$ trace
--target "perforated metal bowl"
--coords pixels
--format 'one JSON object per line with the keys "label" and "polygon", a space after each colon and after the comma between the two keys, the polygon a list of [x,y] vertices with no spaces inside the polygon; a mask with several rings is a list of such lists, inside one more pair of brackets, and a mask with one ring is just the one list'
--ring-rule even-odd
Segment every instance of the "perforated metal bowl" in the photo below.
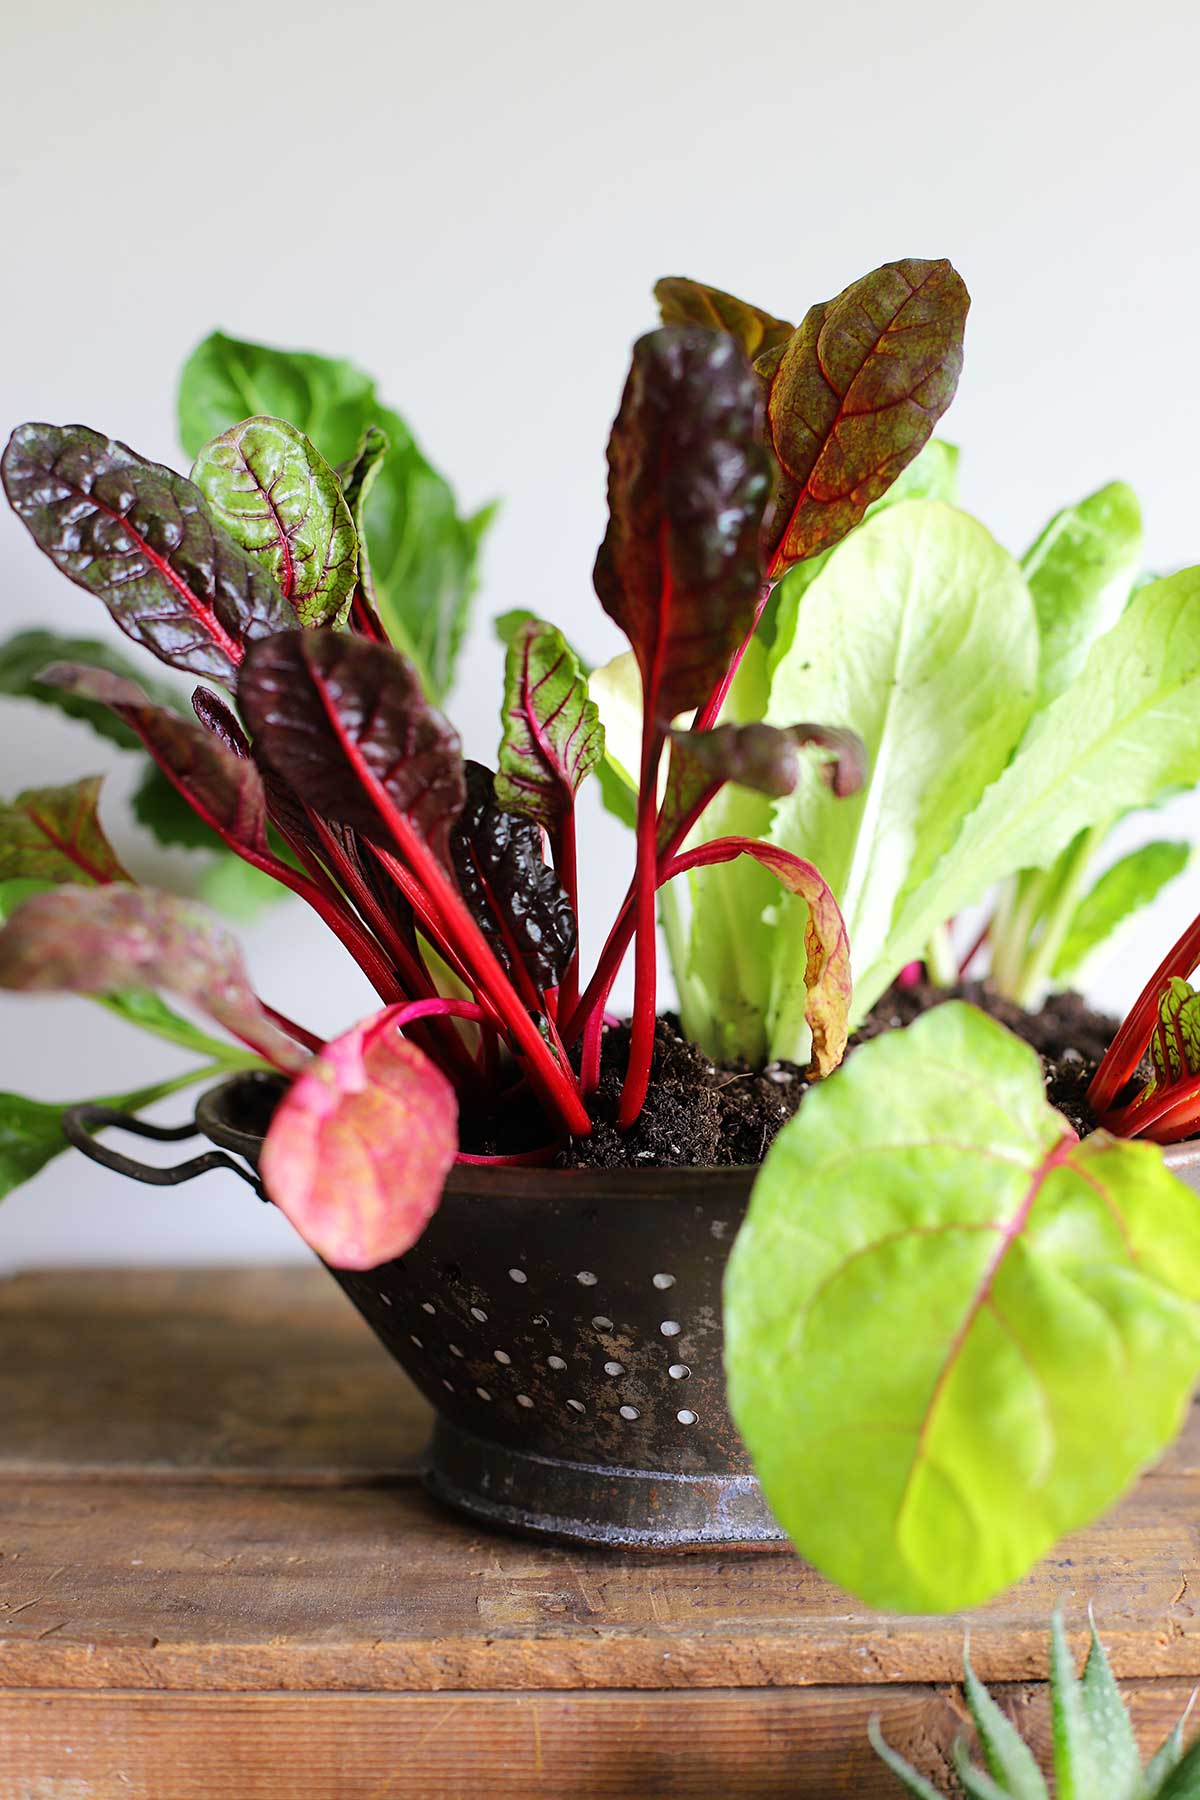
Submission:
{"label": "perforated metal bowl", "polygon": [[[569,1171],[462,1167],[453,1170],[434,1220],[408,1255],[367,1273],[330,1270],[370,1326],[434,1407],[437,1421],[422,1471],[428,1488],[443,1501],[492,1525],[595,1545],[650,1549],[772,1547],[783,1543],[737,1435],[725,1403],[721,1286],[727,1256],[747,1206],[755,1169]],[[252,1179],[277,1084],[270,1078],[241,1075],[206,1093],[197,1107],[194,1127],[221,1148],[182,1166],[190,1174],[219,1163]],[[80,1147],[142,1179],[146,1175],[90,1135],[99,1120],[90,1114],[73,1137]]]}

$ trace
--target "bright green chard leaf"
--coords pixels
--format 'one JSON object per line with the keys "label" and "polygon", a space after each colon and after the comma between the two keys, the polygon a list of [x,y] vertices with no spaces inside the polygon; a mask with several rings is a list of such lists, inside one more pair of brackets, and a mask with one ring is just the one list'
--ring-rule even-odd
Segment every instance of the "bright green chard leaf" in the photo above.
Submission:
{"label": "bright green chard leaf", "polygon": [[636,800],[642,729],[641,676],[634,653],[627,650],[591,672],[588,678],[589,697],[596,707],[604,733],[604,756],[598,767],[602,797],[607,810],[632,827],[636,818]]}
{"label": "bright green chard leaf", "polygon": [[938,865],[901,902],[891,935],[873,960],[857,957],[854,1017],[860,1020],[906,961],[921,954],[932,933],[950,917],[981,898],[992,885],[1022,869],[1045,868],[1083,828],[1156,801],[1165,791],[1200,781],[1200,568],[1185,570],[1141,590],[1116,625],[1093,645],[1083,669],[1067,691],[1035,716],[1014,758],[969,817]]}
{"label": "bright green chard leaf", "polygon": [[268,571],[304,626],[318,626],[344,623],[357,577],[357,537],[351,512],[337,476],[305,434],[278,417],[254,416],[239,423],[204,445],[196,459],[190,477],[205,495],[216,522]]}
{"label": "bright green chard leaf", "polygon": [[37,701],[87,723],[96,733],[126,749],[139,748],[135,734],[106,705],[37,680],[41,672],[53,663],[68,662],[103,668],[127,679],[136,680],[156,703],[181,710],[184,704],[178,691],[156,680],[105,641],[70,636],[46,630],[32,629],[14,634],[0,646],[0,695]]}
{"label": "bright green chard leaf", "polygon": [[[771,840],[816,862],[835,893],[845,918],[856,972],[885,955],[893,917],[906,892],[924,882],[961,823],[1004,767],[1029,718],[1036,681],[1037,635],[1029,593],[1016,563],[976,520],[937,501],[910,501],[885,509],[842,544],[806,595],[790,646],[777,645],[767,718],[773,724],[811,716],[857,731],[867,748],[868,778],[862,791],[850,799],[836,798],[812,767],[804,770],[793,794],[776,805]],[[798,1060],[803,1056],[802,1001],[794,980],[794,906],[785,902],[776,939],[767,1032],[771,1056]]]}
{"label": "bright green chard leaf", "polygon": [[1132,851],[1103,873],[1076,908],[1052,970],[1056,982],[1065,983],[1073,979],[1097,950],[1134,914],[1151,903],[1162,889],[1183,872],[1191,859],[1191,846],[1185,842],[1157,840]]}
{"label": "bright green chard leaf", "polygon": [[477,582],[476,569],[480,541],[495,512],[489,507],[468,518],[458,516],[451,488],[423,455],[402,418],[379,401],[373,380],[348,362],[240,341],[216,332],[196,349],[183,370],[179,399],[180,432],[187,452],[194,456],[206,442],[255,413],[283,419],[309,438],[328,463],[336,466],[355,461],[368,426],[379,426],[389,445],[362,500],[361,511],[375,605],[395,645],[416,663],[429,696],[440,700],[449,688]]}
{"label": "bright green chard leaf", "polygon": [[1038,704],[1043,707],[1065,690],[1082,667],[1092,643],[1116,623],[1128,601],[1142,560],[1142,520],[1136,496],[1125,483],[1113,482],[1052,518],[1021,562],[1034,599],[1041,639]]}
{"label": "bright green chard leaf", "polygon": [[338,466],[338,476],[358,539],[358,580],[372,607],[375,603],[375,589],[366,542],[365,505],[390,446],[387,434],[376,425],[368,425],[364,429],[353,457]]}
{"label": "bright green chard leaf", "polygon": [[979,1011],[954,1002],[857,1049],[839,1071],[816,1087],[769,1151],[726,1277],[726,1350],[732,1410],[775,1513],[805,1558],[868,1603],[894,1611],[950,1610],[977,1605],[1021,1576],[1062,1534],[1086,1523],[1111,1503],[1176,1432],[1200,1367],[1200,1218],[1192,1192],[1167,1171],[1156,1148],[1095,1135],[1082,1143],[1047,1102],[1037,1054]]}

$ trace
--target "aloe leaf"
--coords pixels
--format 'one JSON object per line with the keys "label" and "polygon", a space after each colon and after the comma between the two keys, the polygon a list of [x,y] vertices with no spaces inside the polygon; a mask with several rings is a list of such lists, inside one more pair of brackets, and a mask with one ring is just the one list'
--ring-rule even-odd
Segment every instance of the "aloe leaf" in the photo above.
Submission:
{"label": "aloe leaf", "polygon": [[1093,642],[1115,624],[1128,601],[1142,558],[1142,521],[1136,496],[1125,483],[1113,482],[1053,517],[1021,562],[1035,602],[1041,639],[1038,706],[1046,705],[1068,687],[1080,669]]}
{"label": "aloe leaf", "polygon": [[1154,1795],[1154,1800],[1200,1800],[1200,1743],[1194,1743]]}
{"label": "aloe leaf", "polygon": [[59,887],[32,896],[14,911],[0,932],[0,988],[16,992],[69,992],[93,995],[120,994],[131,988],[161,990],[196,1006],[280,1069],[294,1071],[306,1065],[309,1056],[268,1018],[253,991],[237,944],[205,908],[161,891],[114,884],[95,888]]}
{"label": "aloe leaf", "polygon": [[[1193,1692],[1186,1709],[1174,1728],[1151,1759],[1145,1771],[1144,1783],[1147,1800],[1161,1800],[1168,1778],[1179,1768],[1184,1756],[1184,1732],[1195,1705],[1197,1693]],[[1200,1792],[1200,1749],[1193,1745],[1192,1755],[1196,1766],[1196,1788],[1190,1800],[1196,1800]],[[1177,1796],[1175,1800],[1187,1800],[1186,1796]]]}
{"label": "aloe leaf", "polygon": [[1083,669],[1067,692],[1035,716],[1011,762],[975,808],[940,861],[903,901],[883,951],[857,963],[855,1017],[863,1017],[905,962],[920,955],[934,929],[1021,868],[1046,868],[1079,831],[1114,815],[1152,804],[1170,789],[1193,786],[1200,777],[1200,569],[1188,569],[1142,589],[1113,628],[1093,645]]}
{"label": "aloe leaf", "polygon": [[457,1103],[453,1087],[435,1066],[395,1029],[396,1008],[388,1008],[331,1042],[291,1086],[274,1115],[263,1146],[260,1167],[266,1191],[308,1243],[334,1267],[366,1269],[403,1254],[418,1237],[436,1207],[457,1149]]}
{"label": "aloe leaf", "polygon": [[962,364],[962,339],[969,298],[961,278],[947,261],[906,260],[885,266],[859,279],[831,301],[812,307],[791,339],[760,358],[757,367],[768,376],[768,424],[781,474],[763,525],[764,558],[773,573],[832,546],[851,530],[928,440],[937,421],[953,398]]}
{"label": "aloe leaf", "polygon": [[602,605],[628,637],[641,671],[646,716],[665,729],[679,712],[702,705],[742,642],[753,618],[761,583],[757,535],[767,492],[768,458],[759,440],[760,396],[757,382],[739,346],[726,335],[694,327],[664,327],[639,339],[609,445],[609,524],[595,563],[594,584]]}
{"label": "aloe leaf", "polygon": [[139,747],[137,738],[106,706],[50,686],[40,679],[43,670],[54,662],[68,662],[103,668],[128,679],[140,681],[157,704],[183,709],[180,696],[165,684],[147,680],[145,673],[104,640],[70,636],[39,628],[16,633],[0,645],[0,695],[38,701],[88,725],[99,735],[127,750]]}
{"label": "aloe leaf", "polygon": [[1016,1728],[975,1674],[968,1653],[964,1650],[964,1690],[988,1768],[995,1780],[1002,1783],[1008,1800],[1048,1800],[1046,1785],[1032,1752]]}
{"label": "aloe leaf", "polygon": [[537,619],[520,624],[508,645],[501,717],[503,730],[496,781],[496,798],[502,808],[521,813],[553,833],[565,813],[572,809],[578,788],[604,755],[604,728],[575,655],[558,629]]}
{"label": "aloe leaf", "polygon": [[129,881],[99,822],[98,801],[102,777],[92,776],[64,785],[26,790],[9,803],[0,803],[0,881],[30,880],[38,882],[92,884]]}
{"label": "aloe leaf", "polygon": [[1016,1580],[1061,1536],[1104,1510],[1176,1433],[1200,1366],[1200,1220],[1194,1198],[1151,1147],[1096,1135],[1081,1143],[1046,1100],[1038,1055],[979,1011],[954,1002],[857,1049],[838,1072],[815,1088],[769,1150],[725,1279],[726,1351],[731,1408],[775,1514],[806,1559],[865,1602],[892,1611],[950,1611],[978,1604]]}
{"label": "aloe leaf", "polygon": [[899,1780],[907,1793],[919,1800],[944,1800],[943,1796],[902,1757],[888,1745],[882,1735],[878,1718],[874,1717],[869,1722],[868,1733],[870,1742],[876,1753]]}
{"label": "aloe leaf", "polygon": [[[866,1011],[858,987],[863,972],[888,955],[894,916],[906,893],[925,882],[967,816],[1004,769],[1030,717],[1036,682],[1037,635],[1032,603],[1017,564],[976,520],[939,502],[913,500],[884,509],[839,547],[804,599],[794,640],[775,660],[766,719],[778,725],[797,717],[817,717],[854,730],[866,745],[867,781],[853,800],[837,799],[809,769],[774,811],[771,841],[808,856],[820,867],[841,905],[852,945],[856,974],[855,1017]],[[773,944],[776,977],[766,1023],[770,1055],[796,1060],[802,1041],[802,1024],[788,998],[792,936],[786,905]]]}
{"label": "aloe leaf", "polygon": [[1157,840],[1136,848],[1106,870],[1076,907],[1052,969],[1056,982],[1069,982],[1126,921],[1148,904],[1189,865],[1191,845],[1178,841]]}
{"label": "aloe leaf", "polygon": [[100,598],[121,630],[169,665],[232,686],[247,643],[295,623],[278,589],[259,564],[215,526],[203,496],[190,481],[88,428],[30,423],[15,429],[0,463],[4,487],[13,508],[38,545],[73,582]]}
{"label": "aloe leaf", "polygon": [[1003,1788],[988,1774],[974,1766],[962,1741],[957,1739],[952,1749],[952,1757],[959,1780],[965,1794],[971,1800],[1014,1800],[1007,1788]]}
{"label": "aloe leaf", "polygon": [[303,626],[343,623],[348,612],[357,574],[357,537],[354,520],[336,474],[303,432],[279,418],[256,416],[244,420],[203,446],[194,464],[190,478],[204,494],[216,521],[236,543],[266,569]]}
{"label": "aloe leaf", "polygon": [[1142,1800],[1143,1778],[1141,1759],[1130,1719],[1093,1621],[1091,1625],[1091,1641],[1080,1687],[1083,1711],[1087,1721],[1094,1765],[1102,1775],[1105,1800]]}
{"label": "aloe leaf", "polygon": [[1055,1611],[1051,1625],[1050,1693],[1056,1800],[1111,1800],[1111,1793],[1098,1758],[1098,1746],[1093,1742],[1090,1719],[1064,1630],[1061,1612]]}

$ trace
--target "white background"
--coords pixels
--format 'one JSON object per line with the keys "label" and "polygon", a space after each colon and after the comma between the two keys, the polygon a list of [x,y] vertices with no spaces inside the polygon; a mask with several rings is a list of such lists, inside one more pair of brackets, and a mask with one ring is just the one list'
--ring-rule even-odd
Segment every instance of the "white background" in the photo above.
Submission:
{"label": "white background", "polygon": [[[504,495],[456,710],[475,754],[493,753],[500,661],[484,620],[518,604],[551,613],[594,658],[619,647],[590,590],[590,565],[603,522],[603,448],[632,338],[654,322],[649,289],[660,273],[692,273],[793,317],[878,262],[905,255],[952,256],[974,294],[963,389],[944,430],[964,448],[964,501],[1018,552],[1056,506],[1119,474],[1141,493],[1154,567],[1200,560],[1196,72],[1200,64],[1200,13],[1184,0],[887,5],[877,0],[769,0],[733,9],[702,0],[511,0],[506,4],[173,4],[168,0],[68,0],[0,10],[0,194],[6,249],[0,277],[0,422],[84,420],[163,460],[177,460],[172,395],[181,358],[211,328],[349,355],[374,372],[469,506]],[[65,1156],[0,1212],[0,1265],[303,1256],[282,1221],[223,1176],[171,1194],[136,1188]],[[153,1079],[173,1056],[81,1001],[5,1001],[0,1004],[0,1086],[73,1099]],[[315,1026],[332,1030],[370,1007],[364,984],[296,904],[246,934],[263,994]],[[0,792],[120,764],[85,729],[14,702],[0,703]],[[100,607],[57,575],[7,515],[0,522],[0,624],[110,630]],[[1186,878],[1156,910],[1154,944],[1128,946],[1107,973],[1106,997],[1122,1000],[1200,899]],[[613,827],[597,824],[587,902],[591,929],[624,887],[627,847]],[[122,821],[122,775],[110,781],[104,817],[136,872],[164,874],[163,860]],[[1178,802],[1170,825],[1195,831],[1200,809]]]}

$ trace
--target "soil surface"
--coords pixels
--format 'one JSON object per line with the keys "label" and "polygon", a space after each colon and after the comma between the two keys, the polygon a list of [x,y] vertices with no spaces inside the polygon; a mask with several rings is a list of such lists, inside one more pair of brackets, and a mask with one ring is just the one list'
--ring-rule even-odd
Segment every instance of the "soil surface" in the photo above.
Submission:
{"label": "soil surface", "polygon": [[[610,1027],[604,1034],[601,1087],[589,1107],[595,1122],[592,1136],[566,1146],[555,1159],[559,1167],[737,1165],[759,1163],[776,1134],[797,1110],[810,1086],[801,1067],[782,1061],[757,1071],[740,1062],[716,1065],[682,1037],[674,1014],[659,1018],[649,1094],[638,1123],[626,1134],[615,1126],[628,1046],[628,1026]],[[977,1005],[1033,1046],[1043,1060],[1048,1098],[1084,1136],[1095,1127],[1085,1099],[1091,1077],[1115,1031],[1118,1021],[1089,1009],[1077,993],[1053,994],[1038,1013],[1029,1013],[976,982],[938,989],[927,984],[889,990],[851,1039],[848,1054],[861,1042],[911,1023],[932,1006],[959,998]]]}
{"label": "soil surface", "polygon": [[[715,1064],[681,1035],[678,1018],[667,1014],[658,1020],[650,1089],[642,1112],[632,1131],[621,1133],[616,1123],[628,1049],[629,1027],[623,1024],[606,1029],[603,1040],[601,1084],[589,1107],[595,1126],[590,1138],[565,1145],[554,1158],[555,1166],[605,1168],[758,1164],[777,1133],[797,1110],[810,1086],[802,1067],[780,1061],[758,1071],[741,1062]],[[1083,1136],[1095,1128],[1085,1095],[1093,1074],[1116,1029],[1117,1020],[1091,1010],[1073,991],[1052,995],[1040,1011],[1031,1014],[977,982],[946,989],[925,984],[889,990],[850,1040],[848,1055],[860,1043],[912,1023],[927,1009],[955,998],[976,1004],[1031,1045],[1042,1058],[1048,1099]],[[485,1117],[464,1111],[459,1124],[463,1148],[475,1154],[501,1155],[525,1152],[545,1142],[545,1122],[531,1099],[520,1099]],[[238,1089],[245,1115],[233,1121],[250,1131],[265,1131],[283,1085],[269,1078]]]}

